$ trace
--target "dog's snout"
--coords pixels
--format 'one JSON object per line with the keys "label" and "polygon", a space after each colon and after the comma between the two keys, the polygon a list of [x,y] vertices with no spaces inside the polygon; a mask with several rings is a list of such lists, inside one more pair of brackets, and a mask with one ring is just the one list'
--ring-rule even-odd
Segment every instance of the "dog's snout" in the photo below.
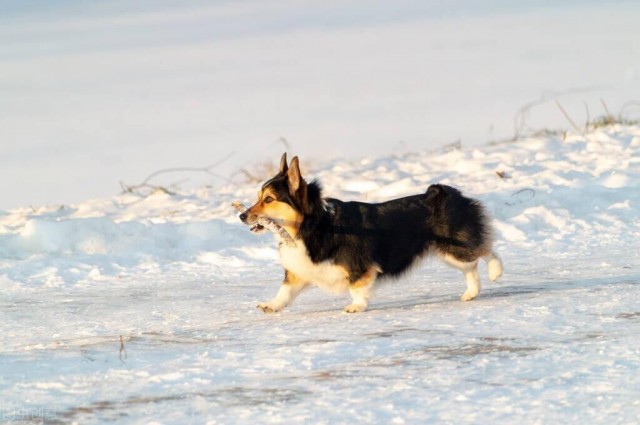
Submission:
{"label": "dog's snout", "polygon": [[244,222],[246,222],[247,218],[248,218],[248,214],[247,213],[243,213],[239,215],[240,220]]}

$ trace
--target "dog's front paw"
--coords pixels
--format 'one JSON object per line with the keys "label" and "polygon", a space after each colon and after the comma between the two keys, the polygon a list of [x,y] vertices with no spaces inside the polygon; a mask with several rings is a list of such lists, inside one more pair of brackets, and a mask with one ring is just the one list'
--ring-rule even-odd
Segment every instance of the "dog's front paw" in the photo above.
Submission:
{"label": "dog's front paw", "polygon": [[277,304],[272,302],[265,302],[267,303],[262,303],[258,304],[257,308],[261,310],[265,313],[275,313],[281,311],[285,306],[281,304]]}
{"label": "dog's front paw", "polygon": [[366,311],[367,305],[359,304],[351,304],[347,306],[342,310],[346,313],[357,313]]}
{"label": "dog's front paw", "polygon": [[461,301],[463,301],[464,302],[473,300],[478,296],[479,292],[477,291],[470,291],[468,290],[464,292],[461,297]]}

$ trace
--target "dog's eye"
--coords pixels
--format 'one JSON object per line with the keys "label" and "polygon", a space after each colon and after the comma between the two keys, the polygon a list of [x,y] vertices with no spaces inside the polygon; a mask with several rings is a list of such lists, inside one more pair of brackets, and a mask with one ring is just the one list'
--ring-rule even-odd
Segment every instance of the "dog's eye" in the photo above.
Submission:
{"label": "dog's eye", "polygon": [[270,197],[272,196],[268,196],[264,198],[264,202],[266,203],[270,203],[274,201],[274,198]]}

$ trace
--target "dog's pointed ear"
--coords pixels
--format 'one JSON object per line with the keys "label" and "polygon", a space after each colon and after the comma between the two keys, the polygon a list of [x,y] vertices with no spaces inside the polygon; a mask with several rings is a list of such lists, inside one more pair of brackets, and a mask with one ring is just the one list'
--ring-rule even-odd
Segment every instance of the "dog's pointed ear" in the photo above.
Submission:
{"label": "dog's pointed ear", "polygon": [[300,172],[299,163],[298,157],[297,156],[292,159],[289,167],[287,173],[288,183],[291,196],[295,198],[297,193],[299,189],[303,184],[303,180]]}
{"label": "dog's pointed ear", "polygon": [[292,159],[287,172],[287,177],[289,189],[289,193],[303,213],[306,214],[309,212],[309,206],[307,196],[307,185],[304,179],[302,178],[300,170],[298,157],[297,156]]}
{"label": "dog's pointed ear", "polygon": [[284,175],[286,174],[288,170],[287,159],[287,154],[286,152],[282,155],[280,163],[279,172],[280,175]]}

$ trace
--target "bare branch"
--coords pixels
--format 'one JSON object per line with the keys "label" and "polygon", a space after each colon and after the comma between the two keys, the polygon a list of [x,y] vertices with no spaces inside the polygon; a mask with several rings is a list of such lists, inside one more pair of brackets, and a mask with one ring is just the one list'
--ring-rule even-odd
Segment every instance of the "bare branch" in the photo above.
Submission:
{"label": "bare branch", "polygon": [[[594,92],[602,87],[592,86],[588,87],[575,88],[562,91],[555,91],[544,94],[538,99],[528,102],[518,109],[514,118],[514,135],[512,140],[517,140],[524,135],[527,129],[527,119],[531,110],[535,107],[557,99],[560,97],[574,94]],[[536,129],[528,129],[532,131]]]}
{"label": "bare branch", "polygon": [[[120,335],[120,343],[119,358],[122,363],[127,359],[127,354],[124,342],[124,339],[122,335]],[[124,361],[123,358],[123,353],[124,355]]]}
{"label": "bare branch", "polygon": [[529,188],[525,188],[512,193],[511,197],[516,199],[515,201],[509,202],[504,203],[509,206],[514,206],[533,199],[536,195],[536,190]]}
{"label": "bare branch", "polygon": [[285,149],[286,150],[288,151],[292,149],[291,148],[290,144],[286,138],[281,136],[276,142],[279,143],[281,143]]}
{"label": "bare branch", "polygon": [[566,111],[562,106],[558,100],[555,100],[555,102],[558,107],[568,121],[575,130],[579,133],[584,135],[584,130],[579,128],[571,118]]}
{"label": "bare branch", "polygon": [[164,174],[180,172],[198,172],[205,173],[213,177],[223,180],[228,183],[232,181],[226,177],[212,171],[214,168],[228,160],[228,159],[236,153],[233,151],[220,160],[210,165],[203,167],[175,167],[163,169],[154,172],[145,178],[140,184],[132,185],[128,185],[121,181],[120,183],[123,193],[132,193],[140,190],[141,189],[149,189],[153,193],[159,191],[171,195],[175,195],[175,193],[164,187],[150,184],[150,181],[160,175]]}
{"label": "bare branch", "polygon": [[605,102],[601,97],[600,100],[600,101],[604,109],[606,114],[608,117],[612,117],[612,115],[609,110]]}
{"label": "bare branch", "polygon": [[590,111],[588,105],[586,101],[583,102],[585,109],[586,115],[586,119],[584,127],[586,129],[588,129],[590,125],[591,120],[590,117]]}

